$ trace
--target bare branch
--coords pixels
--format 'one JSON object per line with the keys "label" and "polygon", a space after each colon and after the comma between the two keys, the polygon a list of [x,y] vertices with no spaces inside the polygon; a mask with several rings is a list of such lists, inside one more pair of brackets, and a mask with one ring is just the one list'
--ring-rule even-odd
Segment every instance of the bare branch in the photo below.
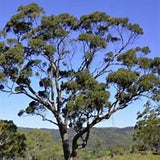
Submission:
{"label": "bare branch", "polygon": [[[27,86],[29,90],[37,99],[35,100],[39,99],[37,100],[44,105],[46,107],[55,115],[56,115],[56,112],[54,111],[56,111],[54,106],[49,102],[46,101],[34,91],[30,84],[28,82]],[[32,96],[30,95],[28,94],[28,96]]]}
{"label": "bare branch", "polygon": [[59,125],[55,122],[47,118],[43,115],[39,113],[33,113],[36,115],[41,117],[43,121],[47,121],[57,126]]}

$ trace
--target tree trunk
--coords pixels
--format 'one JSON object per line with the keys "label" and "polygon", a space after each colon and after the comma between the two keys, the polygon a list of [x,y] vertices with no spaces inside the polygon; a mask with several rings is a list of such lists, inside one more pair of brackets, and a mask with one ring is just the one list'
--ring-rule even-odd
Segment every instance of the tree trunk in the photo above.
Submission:
{"label": "tree trunk", "polygon": [[77,153],[77,151],[73,151],[75,152],[72,152],[70,160],[78,160]]}
{"label": "tree trunk", "polygon": [[77,151],[72,152],[72,154],[70,153],[69,144],[69,140],[68,133],[67,132],[63,134],[62,143],[63,148],[64,158],[66,160],[78,160],[77,155]]}
{"label": "tree trunk", "polygon": [[70,160],[78,160],[77,156],[75,157],[71,157]]}
{"label": "tree trunk", "polygon": [[62,145],[64,157],[65,160],[70,160],[70,156],[69,141],[69,137],[67,132],[67,128],[63,126],[59,126],[60,133],[62,141]]}
{"label": "tree trunk", "polygon": [[69,145],[69,141],[68,137],[67,139],[68,135],[67,133],[63,135],[62,144],[63,148],[64,158],[65,160],[69,160],[70,158],[70,154]]}

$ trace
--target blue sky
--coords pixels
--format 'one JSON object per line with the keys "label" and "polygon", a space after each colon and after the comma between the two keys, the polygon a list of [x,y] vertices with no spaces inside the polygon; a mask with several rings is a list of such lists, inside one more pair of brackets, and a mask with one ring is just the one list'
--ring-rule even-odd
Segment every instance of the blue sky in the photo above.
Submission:
{"label": "blue sky", "polygon": [[[54,14],[65,13],[67,12],[73,15],[78,16],[96,11],[101,11],[105,12],[109,15],[117,17],[128,17],[132,23],[138,23],[144,30],[144,35],[137,40],[136,43],[137,45],[144,46],[148,45],[151,50],[151,57],[158,56],[160,51],[160,31],[159,33],[160,25],[160,0],[100,0],[0,0],[0,28],[2,28],[10,17],[15,13],[18,6],[21,5],[26,5],[32,2],[35,2],[45,9],[47,15]],[[42,122],[40,118],[36,117],[18,117],[17,114],[20,109],[27,106],[29,99],[22,96],[18,97],[14,96],[10,96],[4,93],[0,93],[0,119],[13,120],[18,126],[25,127],[47,128],[51,128],[55,127],[46,122]],[[103,122],[97,126],[104,127],[124,127],[134,125],[136,120],[136,113],[143,108],[143,104],[144,100],[141,100],[135,103],[124,110],[119,112],[110,118],[112,119],[108,121]]]}

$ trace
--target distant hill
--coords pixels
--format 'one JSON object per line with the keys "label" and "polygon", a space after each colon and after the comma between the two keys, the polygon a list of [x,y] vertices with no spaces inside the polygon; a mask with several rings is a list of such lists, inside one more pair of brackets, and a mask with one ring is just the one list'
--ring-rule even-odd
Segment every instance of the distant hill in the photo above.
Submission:
{"label": "distant hill", "polygon": [[91,132],[90,139],[88,144],[90,145],[88,146],[95,147],[92,145],[95,145],[96,141],[94,141],[98,138],[100,138],[103,143],[103,145],[105,148],[109,148],[111,146],[116,146],[114,145],[118,146],[116,145],[122,146],[127,148],[130,147],[131,142],[132,144],[133,130],[135,128],[131,127],[127,127],[125,128],[93,128],[93,130],[91,130]]}
{"label": "distant hill", "polygon": [[[109,148],[111,146],[116,146],[114,145],[122,146],[128,149],[128,148],[132,142],[133,128],[134,127],[118,128],[114,128],[110,127],[112,128],[93,128],[91,131],[90,136],[87,147],[92,149],[96,147],[97,146],[105,148]],[[55,141],[61,141],[59,133],[60,132],[56,129],[39,129],[42,130],[51,132]],[[69,131],[69,135],[72,136],[73,136],[74,133],[75,132],[70,129]],[[26,131],[32,130],[31,129],[33,128],[19,128]]]}

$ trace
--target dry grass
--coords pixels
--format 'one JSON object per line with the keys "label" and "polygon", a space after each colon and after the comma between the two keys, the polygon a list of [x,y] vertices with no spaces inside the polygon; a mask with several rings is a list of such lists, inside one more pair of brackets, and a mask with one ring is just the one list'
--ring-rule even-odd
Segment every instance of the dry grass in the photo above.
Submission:
{"label": "dry grass", "polygon": [[132,154],[127,154],[129,155],[120,156],[112,157],[114,158],[107,157],[96,159],[94,160],[160,160],[160,155],[154,155],[150,154],[146,155]]}

